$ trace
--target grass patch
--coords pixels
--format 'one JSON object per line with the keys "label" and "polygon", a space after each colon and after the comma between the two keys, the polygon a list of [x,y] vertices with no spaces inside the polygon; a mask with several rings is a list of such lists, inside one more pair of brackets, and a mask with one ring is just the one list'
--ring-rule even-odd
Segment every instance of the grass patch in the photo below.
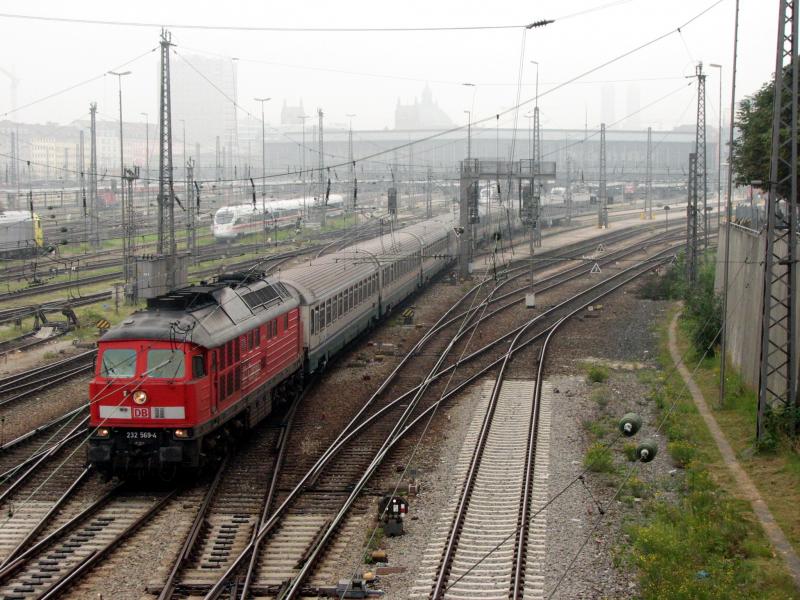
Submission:
{"label": "grass patch", "polygon": [[590,396],[591,400],[595,402],[600,409],[605,409],[608,404],[610,399],[610,395],[608,389],[604,386],[593,390]]}
{"label": "grass patch", "polygon": [[599,442],[594,442],[588,449],[584,458],[584,465],[589,471],[597,473],[612,473],[616,471],[611,452],[607,445]]}
{"label": "grass patch", "polygon": [[683,468],[686,468],[694,458],[696,454],[696,449],[694,444],[684,440],[670,441],[668,445],[668,450],[676,466]]}
{"label": "grass patch", "polygon": [[593,364],[588,366],[587,371],[587,381],[591,383],[604,383],[608,380],[609,376],[609,372],[608,368],[602,365],[597,364]]}
{"label": "grass patch", "polygon": [[368,529],[365,540],[366,549],[363,558],[363,562],[366,564],[374,564],[372,557],[372,552],[381,548],[385,535],[382,525],[374,529],[374,536],[372,528]]}
{"label": "grass patch", "polygon": [[607,417],[596,420],[585,419],[582,424],[585,430],[596,440],[602,440],[615,430],[615,423],[608,417]]}
{"label": "grass patch", "polygon": [[629,462],[634,462],[638,460],[637,453],[637,444],[631,442],[627,442],[623,445],[622,450],[623,454]]}
{"label": "grass patch", "polygon": [[[664,380],[663,375],[654,384],[661,387],[651,397],[666,419],[663,431],[669,439],[667,449],[674,462],[685,467],[685,472],[654,484],[652,498],[645,503],[644,518],[625,527],[631,542],[621,549],[624,559],[638,571],[642,599],[649,600],[729,599],[740,600],[755,598],[770,600],[796,597],[796,591],[781,560],[774,555],[761,529],[754,520],[749,504],[732,496],[733,482],[706,427],[678,375]],[[672,362],[666,350],[666,327],[662,327],[661,363],[667,371]],[[684,349],[688,349],[690,344],[688,337],[683,337]]]}
{"label": "grass patch", "polygon": [[[729,364],[726,370],[726,398],[721,408],[718,401],[720,356],[704,359],[694,374],[694,380],[700,388],[709,406],[713,409],[715,418],[737,456],[740,463],[758,489],[773,515],[796,551],[800,553],[800,511],[796,510],[800,502],[800,447],[777,429],[773,429],[764,444],[758,445],[755,438],[756,426],[757,394],[745,384],[736,370]],[[683,353],[690,352],[689,330],[682,322],[678,332],[678,348]]]}

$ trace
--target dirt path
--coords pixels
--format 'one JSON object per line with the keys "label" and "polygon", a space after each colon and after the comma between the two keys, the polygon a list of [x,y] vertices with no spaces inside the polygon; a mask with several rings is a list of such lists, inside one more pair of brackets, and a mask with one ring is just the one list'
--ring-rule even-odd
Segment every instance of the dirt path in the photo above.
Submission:
{"label": "dirt path", "polygon": [[676,341],[678,313],[669,326],[669,350],[671,357],[688,389],[698,410],[705,422],[722,456],[723,460],[735,479],[740,497],[749,501],[756,516],[772,545],[783,559],[796,585],[800,590],[800,559],[778,525],[754,484],[737,460],[733,450],[716,421],[702,394],[682,360]]}

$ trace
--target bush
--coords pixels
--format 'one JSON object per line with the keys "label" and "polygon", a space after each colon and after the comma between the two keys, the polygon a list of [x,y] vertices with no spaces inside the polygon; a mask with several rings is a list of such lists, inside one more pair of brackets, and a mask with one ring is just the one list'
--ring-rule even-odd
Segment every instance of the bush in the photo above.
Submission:
{"label": "bush", "polygon": [[584,466],[590,471],[597,473],[610,473],[615,471],[612,456],[608,447],[604,444],[597,442],[590,446],[584,459]]}
{"label": "bush", "polygon": [[582,424],[586,431],[590,433],[595,439],[600,439],[604,438],[615,429],[615,425],[608,417],[594,421],[596,420],[585,419]]}
{"label": "bush", "polygon": [[715,262],[709,258],[699,270],[697,284],[692,288],[687,288],[684,298],[684,319],[688,327],[689,336],[693,347],[698,356],[708,353],[712,357],[715,353],[722,324],[722,306],[721,299],[714,293]]}
{"label": "bush", "polygon": [[647,524],[633,527],[629,530],[632,542],[630,556],[640,573],[641,597],[647,599],[671,600],[699,598],[718,599],[741,599],[759,597],[757,582],[758,575],[753,564],[742,559],[761,553],[757,546],[748,542],[749,521],[741,516],[743,505],[715,487],[707,472],[689,470],[688,475],[689,493],[676,504],[660,501],[654,506],[651,519]]}
{"label": "bush", "polygon": [[631,476],[625,485],[626,490],[628,494],[635,498],[646,498],[649,492],[647,484],[642,481],[635,476]]}
{"label": "bush", "polygon": [[609,391],[604,387],[596,389],[591,393],[591,399],[602,409],[606,408],[608,404],[609,400]]}
{"label": "bush", "polygon": [[607,368],[601,365],[595,365],[591,365],[588,369],[587,376],[588,381],[592,383],[603,383],[607,381],[609,377],[609,372]]}
{"label": "bush", "polygon": [[637,451],[637,444],[630,442],[626,442],[623,446],[622,450],[624,455],[628,461],[632,462],[636,462],[638,460]]}
{"label": "bush", "polygon": [[672,441],[668,443],[668,450],[676,465],[681,468],[686,468],[695,457],[697,452],[695,446],[687,441],[680,440],[678,441]]}

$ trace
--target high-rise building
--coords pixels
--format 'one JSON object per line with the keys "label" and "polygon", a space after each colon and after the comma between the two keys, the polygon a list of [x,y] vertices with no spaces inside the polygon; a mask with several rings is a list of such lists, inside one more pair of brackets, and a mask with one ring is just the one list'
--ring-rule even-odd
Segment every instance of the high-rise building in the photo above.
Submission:
{"label": "high-rise building", "polygon": [[625,122],[624,127],[628,129],[641,129],[641,117],[638,111],[640,110],[640,88],[638,82],[632,82],[627,85],[626,104],[626,113],[628,117]]}
{"label": "high-rise building", "polygon": [[615,123],[616,119],[616,106],[615,89],[613,85],[603,85],[601,93],[601,120],[608,125]]}
{"label": "high-rise building", "polygon": [[238,102],[237,91],[237,64],[235,60],[194,55],[187,55],[179,59],[171,62],[171,76],[173,137],[176,141],[182,133],[179,128],[182,127],[181,120],[185,121],[187,136],[187,142],[191,147],[198,143],[205,147],[213,147],[218,136],[223,145],[235,151],[238,141],[237,113],[233,102]]}

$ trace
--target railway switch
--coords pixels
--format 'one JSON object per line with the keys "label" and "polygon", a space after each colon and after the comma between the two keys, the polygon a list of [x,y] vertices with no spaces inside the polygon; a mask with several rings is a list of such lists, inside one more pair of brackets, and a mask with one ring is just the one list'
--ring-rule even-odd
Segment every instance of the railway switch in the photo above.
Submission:
{"label": "railway switch", "polygon": [[621,419],[619,423],[619,429],[622,434],[627,437],[631,437],[637,433],[641,429],[642,423],[641,417],[635,413],[626,413]]}
{"label": "railway switch", "polygon": [[355,578],[351,580],[345,579],[339,580],[336,590],[336,595],[340,598],[366,598],[370,596],[377,595],[372,591],[367,589],[367,584],[362,578]]}
{"label": "railway switch", "polygon": [[396,496],[384,496],[379,504],[379,517],[383,523],[384,533],[389,536],[396,536],[403,535],[403,521],[408,512],[408,503],[404,498]]}

